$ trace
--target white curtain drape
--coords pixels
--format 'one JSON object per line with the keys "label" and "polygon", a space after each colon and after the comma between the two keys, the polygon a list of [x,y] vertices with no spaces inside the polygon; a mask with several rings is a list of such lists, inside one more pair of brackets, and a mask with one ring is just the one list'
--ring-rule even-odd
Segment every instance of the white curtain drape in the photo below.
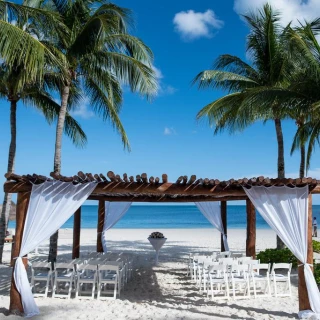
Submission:
{"label": "white curtain drape", "polygon": [[107,245],[106,232],[116,224],[126,213],[130,207],[131,206],[131,202],[111,202],[107,201],[105,205],[106,214],[105,215],[103,230],[101,236],[102,244],[104,252],[107,252]]}
{"label": "white curtain drape", "polygon": [[32,251],[42,242],[47,239],[67,221],[70,217],[82,204],[88,197],[96,186],[95,182],[74,185],[70,183],[58,181],[47,181],[38,185],[33,185],[24,227],[22,242],[20,252],[15,264],[14,273],[14,278],[16,286],[21,296],[24,312],[26,317],[30,317],[39,314],[39,310],[34,300],[31,290],[26,271],[22,261],[22,257]]}
{"label": "white curtain drape", "polygon": [[258,186],[254,186],[249,189],[244,188],[246,193],[258,211],[268,224],[273,229],[286,245],[303,265],[305,278],[311,309],[320,316],[320,294],[316,282],[309,264],[307,264],[307,253],[308,223],[308,195],[309,191],[307,186],[300,188],[291,188],[286,186],[278,187],[274,186],[270,187]]}
{"label": "white curtain drape", "polygon": [[209,202],[195,202],[196,205],[201,212],[208,220],[212,225],[218,229],[218,230],[223,236],[224,247],[226,251],[229,251],[229,247],[226,234],[224,233],[224,229],[221,217],[221,212],[220,203],[218,202],[213,201]]}

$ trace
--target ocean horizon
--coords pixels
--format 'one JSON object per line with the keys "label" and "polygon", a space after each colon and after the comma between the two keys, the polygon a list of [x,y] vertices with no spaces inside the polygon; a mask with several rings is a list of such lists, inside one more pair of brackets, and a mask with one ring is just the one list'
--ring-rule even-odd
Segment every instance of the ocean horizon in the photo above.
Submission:
{"label": "ocean horizon", "polygon": [[[147,205],[132,205],[123,218],[119,220],[113,228],[122,229],[171,229],[212,228],[212,226],[206,218],[202,214],[195,205],[161,205],[149,204]],[[227,208],[227,228],[242,229],[247,227],[246,220],[246,205],[229,205]],[[81,215],[81,228],[97,228],[98,205],[83,205]],[[257,229],[271,229],[257,211],[256,220],[256,225]],[[313,205],[313,214],[320,222],[320,205]],[[73,228],[73,216],[61,227],[62,228]],[[9,221],[9,228],[15,228],[15,221]]]}

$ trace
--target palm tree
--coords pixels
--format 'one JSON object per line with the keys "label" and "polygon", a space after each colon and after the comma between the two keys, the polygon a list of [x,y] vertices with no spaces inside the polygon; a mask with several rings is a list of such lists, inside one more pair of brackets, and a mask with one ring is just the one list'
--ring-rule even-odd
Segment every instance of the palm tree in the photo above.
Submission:
{"label": "palm tree", "polygon": [[[10,103],[10,115],[11,137],[8,160],[8,172],[14,172],[16,148],[16,113],[18,102],[23,101],[25,105],[30,105],[35,107],[42,112],[50,123],[56,119],[60,111],[60,107],[51,97],[46,89],[51,87],[55,79],[61,79],[65,78],[64,67],[64,56],[58,52],[54,51],[44,43],[40,42],[37,33],[42,33],[53,39],[57,34],[62,40],[64,33],[60,28],[62,24],[57,14],[45,10],[22,6],[0,0],[0,57],[2,60],[0,67],[0,98],[6,98]],[[11,194],[5,194],[0,217],[0,264],[2,261],[3,246],[11,203]],[[65,131],[75,143],[82,145],[86,140],[86,136],[77,122],[67,113]]]}
{"label": "palm tree", "polygon": [[[278,154],[277,169],[279,178],[285,178],[284,145],[281,120],[285,115],[277,97],[282,97],[282,91],[287,87],[291,72],[290,61],[285,50],[285,45],[287,29],[280,26],[280,18],[279,13],[273,10],[270,5],[266,4],[263,9],[244,17],[250,29],[250,33],[247,37],[247,51],[252,61],[252,66],[235,56],[223,55],[218,58],[214,65],[214,70],[203,71],[196,76],[193,83],[198,83],[200,89],[211,88],[220,88],[230,91],[227,95],[212,102],[199,111],[197,119],[207,117],[210,125],[215,125],[215,134],[227,129],[231,132],[240,131],[259,120],[265,121],[274,120],[278,146]],[[280,238],[277,238],[277,248],[285,247]]]}
{"label": "palm tree", "polygon": [[296,121],[298,128],[292,147],[291,153],[298,149],[305,153],[305,146],[308,142],[306,157],[306,163],[301,162],[300,169],[300,175],[302,175],[302,170],[307,170],[310,166],[311,157],[316,144],[319,143],[320,129],[320,119],[319,115],[320,99],[319,87],[320,85],[320,46],[317,40],[320,30],[320,18],[313,21],[302,24],[298,27],[290,30],[289,37],[291,47],[290,51],[294,60],[298,61],[299,65],[298,71],[295,75],[295,78],[290,87],[290,93],[299,104],[299,108],[295,108],[294,112],[298,112],[300,117]]}
{"label": "palm tree", "polygon": [[[76,0],[72,1],[62,0],[53,0],[49,4],[36,0],[32,2],[35,7],[50,6],[61,15],[68,35],[67,41],[57,41],[54,45],[65,57],[67,64],[65,71],[69,76],[68,80],[60,82],[59,89],[61,100],[61,107],[57,124],[54,161],[54,172],[60,173],[61,167],[62,134],[65,122],[65,115],[70,105],[70,90],[73,86],[81,89],[89,99],[90,105],[96,113],[102,116],[103,120],[109,120],[121,136],[124,147],[129,149],[129,142],[125,131],[119,117],[122,103],[122,85],[128,85],[131,90],[149,98],[156,93],[157,87],[154,70],[152,68],[152,62],[153,56],[151,50],[139,39],[129,34],[128,29],[131,23],[131,14],[129,10],[121,8],[107,1],[99,1],[100,6],[92,7],[98,3],[92,0]],[[50,246],[49,261],[55,261],[57,246],[58,233],[56,232],[50,239]]]}
{"label": "palm tree", "polygon": [[[0,98],[7,99],[10,103],[10,117],[11,139],[9,150],[7,172],[11,173],[14,172],[16,151],[16,137],[17,133],[16,122],[16,115],[18,103],[21,101],[26,106],[31,106],[36,108],[44,115],[46,120],[50,123],[57,119],[60,109],[60,105],[56,103],[49,93],[45,89],[46,84],[48,84],[52,75],[46,76],[42,86],[37,83],[26,83],[22,86],[19,86],[21,79],[25,77],[25,68],[21,67],[17,67],[14,69],[10,69],[4,62],[0,66]],[[67,118],[65,128],[65,132],[77,146],[83,146],[86,142],[86,136],[78,123],[67,112]],[[5,192],[3,205],[0,218],[0,263],[2,263],[2,259],[3,247],[11,204],[11,194]]]}

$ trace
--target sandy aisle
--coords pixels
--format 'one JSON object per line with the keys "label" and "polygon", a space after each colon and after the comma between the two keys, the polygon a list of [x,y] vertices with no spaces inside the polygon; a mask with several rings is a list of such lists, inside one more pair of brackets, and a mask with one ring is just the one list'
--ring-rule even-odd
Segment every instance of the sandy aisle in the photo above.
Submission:
{"label": "sandy aisle", "polygon": [[[120,299],[113,301],[82,300],[70,299],[35,298],[42,314],[37,319],[161,319],[282,319],[295,319],[298,311],[297,290],[297,277],[293,273],[292,280],[293,297],[265,298],[245,300],[235,300],[212,302],[199,292],[192,281],[186,275],[186,258],[189,252],[208,252],[220,250],[220,235],[217,230],[207,229],[159,229],[168,239],[160,253],[159,266],[154,267],[154,252],[146,238],[154,230],[142,229],[114,229],[109,231],[109,249],[115,252],[124,251],[135,259],[135,269],[134,278],[127,285]],[[11,269],[5,265],[0,268],[0,319],[22,319],[14,316],[5,316],[9,303],[9,282]],[[59,260],[67,260],[71,257],[72,230],[60,230],[59,245]],[[228,229],[229,246],[234,251],[245,250],[246,231],[237,229]],[[96,229],[83,229],[81,235],[81,255],[96,249]],[[257,230],[257,250],[275,247],[276,239],[274,232],[270,230]],[[39,254],[45,258],[48,250],[48,241],[39,247]],[[5,245],[5,259],[9,263],[10,251],[9,245]],[[31,259],[36,255],[30,254]]]}

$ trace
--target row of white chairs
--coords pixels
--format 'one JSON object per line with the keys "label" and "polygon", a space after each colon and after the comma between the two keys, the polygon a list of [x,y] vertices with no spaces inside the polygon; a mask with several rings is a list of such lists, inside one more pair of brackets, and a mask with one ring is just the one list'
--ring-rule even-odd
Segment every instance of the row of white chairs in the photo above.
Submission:
{"label": "row of white chairs", "polygon": [[[200,292],[202,292],[202,287],[209,295],[209,286],[211,289],[212,299],[214,296],[214,284],[225,293],[224,297],[229,299],[229,289],[233,289],[233,297],[236,298],[236,284],[242,284],[244,287],[244,296],[250,297],[250,288],[252,284],[255,299],[257,296],[257,290],[256,282],[265,283],[264,294],[259,296],[271,295],[271,281],[273,282],[274,292],[274,296],[291,296],[291,286],[290,275],[292,265],[287,263],[279,264],[273,264],[271,271],[270,268],[270,264],[260,264],[260,260],[253,260],[252,257],[235,257],[231,258],[230,255],[223,257],[218,255],[208,256],[202,256],[197,254],[189,259],[188,270],[187,272],[196,283],[199,288]],[[277,289],[277,282],[286,282],[285,293],[279,293]],[[286,273],[279,273],[279,269],[286,270]],[[263,274],[259,273],[262,269]]]}
{"label": "row of white chairs", "polygon": [[[116,260],[109,255],[89,255],[84,258],[74,260],[67,262],[60,262],[55,264],[54,272],[51,267],[51,263],[45,262],[35,262],[31,264],[31,287],[35,296],[40,296],[47,297],[50,285],[52,289],[52,297],[62,297],[70,299],[72,290],[74,289],[76,298],[80,297],[85,298],[94,299],[97,287],[97,299],[116,299],[120,294],[121,290],[132,276],[132,265],[133,261],[124,255]],[[41,282],[45,282],[44,292],[35,291]],[[113,290],[108,290],[109,285],[113,285]],[[87,290],[90,285],[92,286],[91,290]],[[111,293],[111,297],[106,295]]]}

